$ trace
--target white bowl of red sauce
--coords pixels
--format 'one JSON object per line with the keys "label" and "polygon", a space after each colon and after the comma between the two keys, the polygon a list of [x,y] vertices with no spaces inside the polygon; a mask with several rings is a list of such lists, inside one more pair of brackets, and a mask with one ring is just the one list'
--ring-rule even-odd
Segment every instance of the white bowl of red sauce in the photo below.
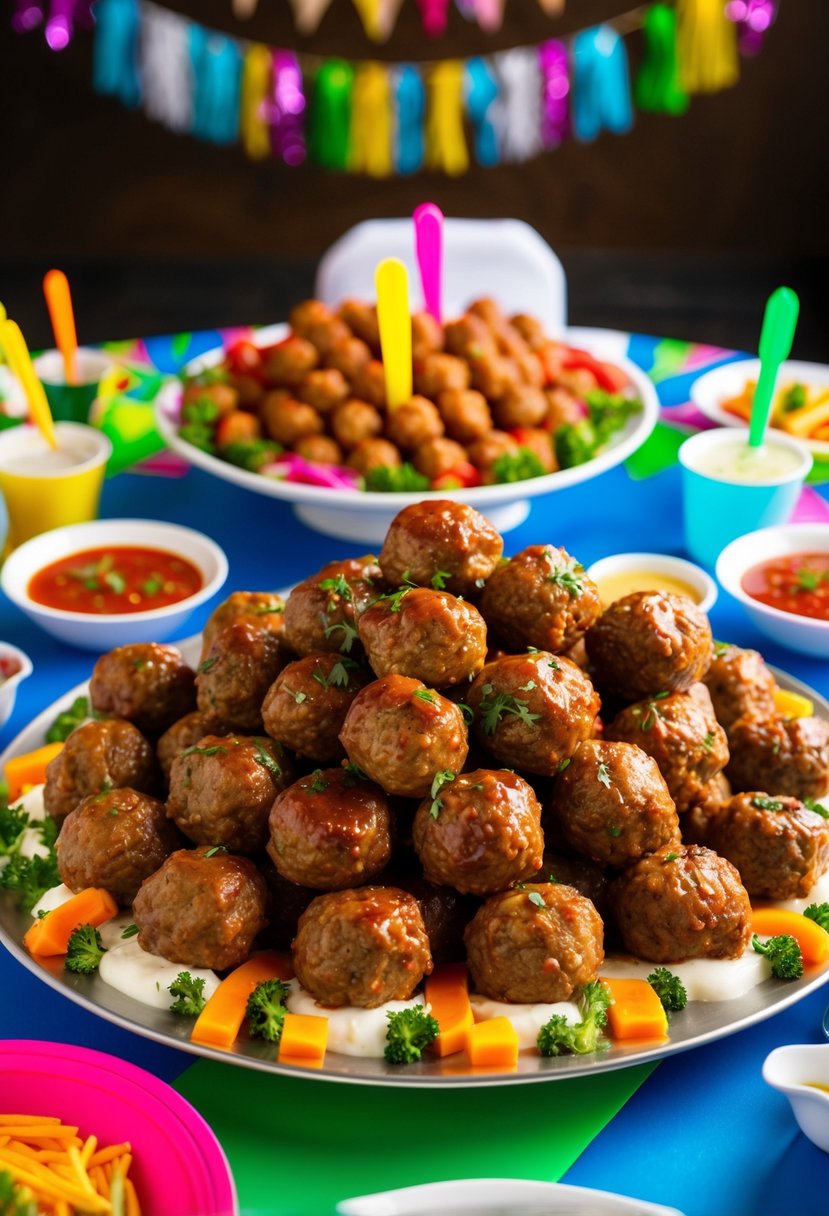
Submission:
{"label": "white bowl of red sauce", "polygon": [[72,525],[38,535],[14,550],[3,566],[0,584],[7,597],[44,630],[69,645],[101,653],[131,642],[164,640],[175,634],[193,611],[219,591],[226,579],[229,567],[223,550],[207,536],[189,528],[150,520],[115,519]]}
{"label": "white bowl of red sauce", "polygon": [[774,526],[749,533],[730,543],[721,553],[716,564],[717,578],[724,589],[742,603],[757,628],[782,646],[810,655],[829,658],[829,524],[804,523]]}
{"label": "white bowl of red sauce", "polygon": [[27,654],[10,643],[0,640],[0,727],[4,726],[13,711],[19,684],[31,674],[33,667],[31,660]]}

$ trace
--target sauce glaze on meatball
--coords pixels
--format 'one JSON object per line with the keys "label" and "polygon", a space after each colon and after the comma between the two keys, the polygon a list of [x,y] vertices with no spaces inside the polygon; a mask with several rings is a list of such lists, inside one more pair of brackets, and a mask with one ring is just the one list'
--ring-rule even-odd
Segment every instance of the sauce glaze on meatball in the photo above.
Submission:
{"label": "sauce glaze on meatball", "polygon": [[563,549],[547,545],[535,545],[526,548],[496,569],[486,584],[481,602],[481,610],[489,626],[513,648],[532,646],[557,654],[569,650],[600,616],[601,604],[597,587],[585,573],[583,567]]}

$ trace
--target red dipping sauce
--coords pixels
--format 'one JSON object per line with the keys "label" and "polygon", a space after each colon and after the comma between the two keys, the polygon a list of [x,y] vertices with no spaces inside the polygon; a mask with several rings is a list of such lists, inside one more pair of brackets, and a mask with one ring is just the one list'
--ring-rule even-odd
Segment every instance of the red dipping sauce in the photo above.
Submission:
{"label": "red dipping sauce", "polygon": [[829,620],[829,552],[798,553],[765,561],[749,569],[743,576],[741,582],[742,589],[753,599],[784,612],[822,620]]}
{"label": "red dipping sauce", "polygon": [[133,546],[89,549],[70,555],[43,568],[31,578],[27,590],[32,600],[51,608],[86,614],[114,615],[144,612],[180,602],[198,591],[203,585],[201,571],[188,560],[169,551]]}

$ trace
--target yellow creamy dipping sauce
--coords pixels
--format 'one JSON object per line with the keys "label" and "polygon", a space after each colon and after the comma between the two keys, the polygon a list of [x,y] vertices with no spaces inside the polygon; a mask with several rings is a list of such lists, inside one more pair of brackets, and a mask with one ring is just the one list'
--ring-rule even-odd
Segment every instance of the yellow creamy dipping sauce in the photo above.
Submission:
{"label": "yellow creamy dipping sauce", "polygon": [[697,603],[701,602],[702,597],[699,591],[689,583],[673,575],[641,568],[618,571],[600,576],[595,580],[597,585],[602,603],[606,607],[611,603],[635,592],[650,591],[668,592],[685,596]]}
{"label": "yellow creamy dipping sauce", "polygon": [[801,464],[802,458],[797,452],[768,440],[759,448],[750,448],[743,437],[721,441],[717,446],[700,449],[689,463],[695,472],[712,479],[751,485],[770,484],[789,477]]}

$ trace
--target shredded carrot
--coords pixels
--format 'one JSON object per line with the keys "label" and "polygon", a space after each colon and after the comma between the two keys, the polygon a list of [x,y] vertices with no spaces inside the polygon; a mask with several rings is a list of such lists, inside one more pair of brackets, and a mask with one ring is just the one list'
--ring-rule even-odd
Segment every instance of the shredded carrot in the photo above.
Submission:
{"label": "shredded carrot", "polygon": [[800,947],[804,965],[809,966],[824,963],[829,957],[829,934],[815,921],[796,912],[773,907],[757,907],[752,910],[752,931],[760,936],[792,935]]}
{"label": "shredded carrot", "polygon": [[117,903],[109,892],[103,889],[91,887],[84,889],[33,923],[24,936],[23,941],[30,954],[45,956],[61,955],[67,952],[69,939],[73,931],[81,925],[88,924],[96,928],[116,916],[118,911]]}
{"label": "shredded carrot", "polygon": [[447,964],[436,967],[425,983],[424,997],[432,1015],[438,1022],[441,1031],[428,1050],[441,1058],[464,1050],[466,1043],[466,1032],[475,1023],[468,993],[468,973],[464,964]]}

